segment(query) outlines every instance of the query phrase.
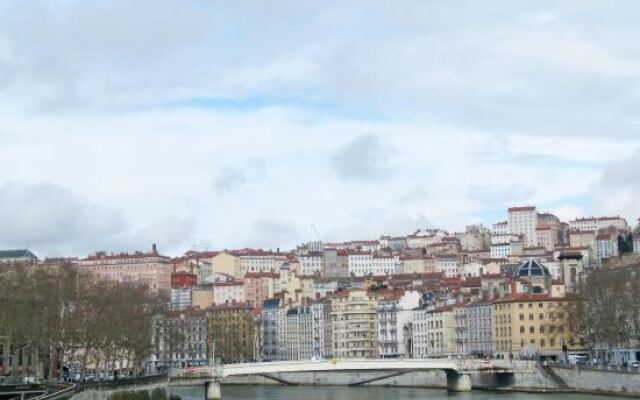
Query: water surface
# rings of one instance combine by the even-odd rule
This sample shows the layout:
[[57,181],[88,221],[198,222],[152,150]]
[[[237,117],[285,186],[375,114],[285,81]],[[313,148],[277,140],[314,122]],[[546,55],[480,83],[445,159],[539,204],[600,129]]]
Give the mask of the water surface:
[[[416,388],[377,387],[339,387],[317,386],[292,386],[222,385],[222,400],[419,400],[450,400],[454,399],[469,400],[558,400],[566,399],[577,400],[587,400],[614,399],[608,396],[563,394],[541,394],[475,391],[470,393],[449,393],[445,390]],[[181,400],[204,400],[205,395],[204,387],[173,387],[172,393],[181,397]]]

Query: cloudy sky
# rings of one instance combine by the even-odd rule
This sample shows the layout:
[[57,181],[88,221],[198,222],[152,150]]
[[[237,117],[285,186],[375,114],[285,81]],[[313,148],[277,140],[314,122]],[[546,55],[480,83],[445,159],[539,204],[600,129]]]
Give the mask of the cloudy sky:
[[319,237],[325,241],[374,238],[382,234],[404,234],[425,226],[459,229],[472,222],[492,223],[504,217],[506,206],[532,204],[565,218],[595,214],[622,214],[632,222],[640,215],[640,8],[638,1],[342,1],[328,2],[306,1],[0,1],[0,248],[30,247],[42,256],[85,254],[98,249],[110,251],[146,249],[155,241],[164,253],[251,246],[267,248],[288,247]]

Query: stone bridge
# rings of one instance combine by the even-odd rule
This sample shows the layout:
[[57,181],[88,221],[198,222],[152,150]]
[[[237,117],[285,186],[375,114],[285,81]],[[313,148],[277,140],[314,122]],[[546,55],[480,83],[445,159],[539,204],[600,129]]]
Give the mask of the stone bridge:
[[445,371],[447,378],[447,390],[452,391],[471,391],[471,380],[469,374],[478,372],[490,374],[511,374],[524,367],[509,360],[463,360],[430,358],[432,359],[335,359],[314,361],[310,360],[296,361],[286,361],[255,363],[227,364],[197,368],[173,370],[170,375],[172,385],[205,385],[207,400],[217,400],[221,398],[220,389],[220,380],[228,376],[268,375],[287,372],[328,372],[351,371],[357,372],[374,371],[387,371],[393,376],[415,371],[436,370]]

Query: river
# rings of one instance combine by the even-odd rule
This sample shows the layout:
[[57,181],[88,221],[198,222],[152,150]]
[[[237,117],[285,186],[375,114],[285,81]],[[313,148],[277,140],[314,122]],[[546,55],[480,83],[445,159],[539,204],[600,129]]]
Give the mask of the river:
[[[364,387],[292,386],[222,385],[222,400],[419,400],[440,400],[456,398],[468,400],[558,400],[570,398],[574,400],[595,400],[606,399],[610,400],[614,397],[589,395],[547,394],[538,394],[507,392],[492,392],[476,391],[469,393],[450,394],[446,390],[415,388],[379,387]],[[172,387],[172,393],[179,396],[183,400],[204,400],[204,387]]]

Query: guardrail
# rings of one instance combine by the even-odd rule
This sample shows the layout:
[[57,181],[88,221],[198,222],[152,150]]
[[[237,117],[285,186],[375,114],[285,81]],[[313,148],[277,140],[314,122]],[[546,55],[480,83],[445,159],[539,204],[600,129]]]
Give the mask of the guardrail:
[[48,384],[49,390],[51,387],[60,389],[51,393],[47,393],[30,399],[31,400],[66,400],[72,397],[78,390],[78,386],[74,384],[62,383]]

